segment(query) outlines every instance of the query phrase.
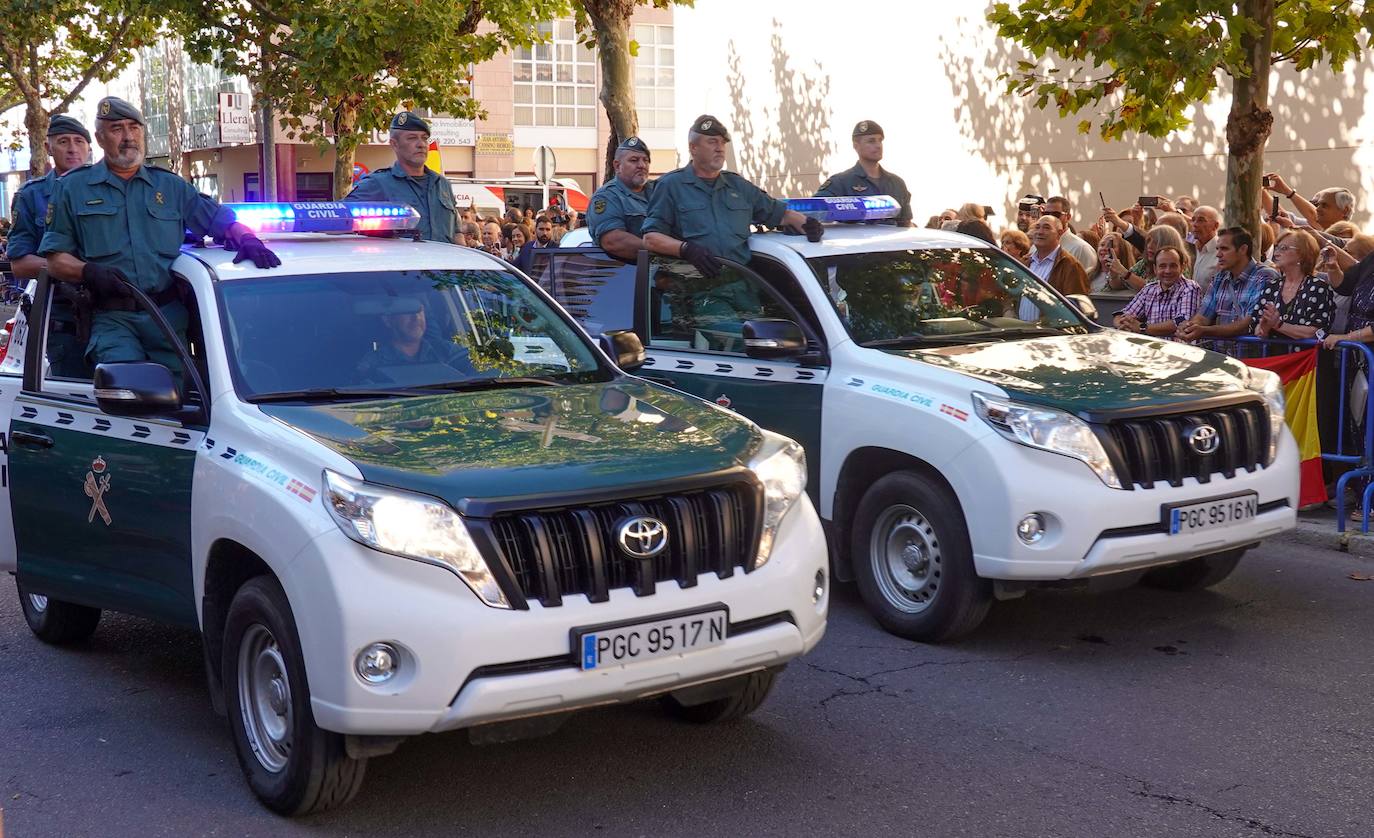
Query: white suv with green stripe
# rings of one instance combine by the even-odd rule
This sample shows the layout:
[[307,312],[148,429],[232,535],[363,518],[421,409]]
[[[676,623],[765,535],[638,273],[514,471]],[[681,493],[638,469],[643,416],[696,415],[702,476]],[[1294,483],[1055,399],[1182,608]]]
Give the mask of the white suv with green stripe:
[[[1019,596],[1034,585],[1109,576],[1177,589],[1214,585],[1230,573],[1248,546],[1296,525],[1299,456],[1284,422],[1283,394],[1276,375],[1199,348],[1099,327],[1066,300],[1001,251],[977,239],[946,232],[867,224],[832,224],[818,243],[774,231],[752,235],[748,265],[724,262],[719,277],[704,277],[688,263],[640,254],[638,264],[624,264],[593,247],[585,230],[574,231],[554,250],[537,250],[530,274],[592,332],[634,329],[649,355],[638,376],[714,401],[805,445],[810,472],[808,489],[826,526],[836,577],[855,579],[866,604],[887,630],[912,639],[941,640],[973,630],[995,600]],[[869,199],[802,199],[791,206],[806,213],[829,201],[842,212],[891,202],[882,196]]]
[[[217,247],[185,248],[172,270],[195,315],[178,371],[150,363],[103,364],[87,379],[55,377],[38,349],[65,333],[48,321],[50,282],[37,282],[0,369],[0,569],[15,573],[24,614],[35,635],[53,644],[80,641],[95,631],[103,609],[196,627],[203,639],[212,699],[228,716],[240,762],[254,792],[277,812],[296,814],[337,806],[356,793],[368,757],[388,753],[407,735],[467,728],[481,742],[547,732],[578,708],[657,697],[681,718],[704,723],[740,717],[761,705],[779,670],[822,638],[829,598],[822,529],[805,492],[806,464],[800,446],[717,407],[623,373],[643,355],[634,335],[608,336],[604,351],[511,266],[477,250],[412,240],[265,233],[283,266],[263,272]],[[292,206],[297,218],[359,215],[358,205]]]

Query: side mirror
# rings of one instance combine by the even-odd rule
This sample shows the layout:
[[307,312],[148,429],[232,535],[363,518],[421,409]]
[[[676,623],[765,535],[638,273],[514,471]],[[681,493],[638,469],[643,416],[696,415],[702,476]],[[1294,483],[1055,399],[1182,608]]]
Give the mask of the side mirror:
[[602,348],[616,363],[619,368],[628,371],[636,369],[643,365],[646,358],[644,347],[638,335],[630,330],[615,330],[602,333],[599,338]]
[[94,374],[94,394],[99,407],[108,414],[122,416],[148,416],[174,413],[181,409],[182,403],[176,381],[170,370],[161,364],[146,362],[119,362],[98,364]]
[[806,338],[799,326],[790,320],[778,319],[759,319],[746,321],[742,327],[746,356],[763,360],[788,358],[803,354],[807,349]]
[[1096,322],[1098,318],[1098,311],[1094,303],[1088,295],[1080,294],[1067,295],[1067,299],[1088,319]]

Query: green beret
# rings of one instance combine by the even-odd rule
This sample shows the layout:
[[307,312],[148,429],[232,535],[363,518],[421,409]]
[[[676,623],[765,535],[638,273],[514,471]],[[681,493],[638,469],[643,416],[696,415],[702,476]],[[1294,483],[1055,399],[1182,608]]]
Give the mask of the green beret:
[[130,103],[118,97],[104,97],[97,105],[97,119],[109,121],[126,120],[132,120],[142,125],[147,125],[140,111]]
[[857,122],[851,136],[856,138],[861,136],[872,135],[885,135],[885,133],[880,125],[874,121],[868,120]]
[[87,129],[75,118],[65,115],[59,115],[51,118],[46,136],[50,137],[62,135],[81,135],[89,144],[91,136]]
[[421,131],[427,134],[432,133],[430,126],[426,121],[416,114],[410,111],[402,111],[394,116],[389,126],[391,130]]
[[630,136],[622,141],[617,148],[617,152],[624,151],[632,151],[644,154],[646,158],[650,158],[650,151],[646,144],[637,136]]
[[713,116],[705,113],[694,120],[691,130],[698,134],[709,136],[720,136],[727,142],[732,141],[725,125]]

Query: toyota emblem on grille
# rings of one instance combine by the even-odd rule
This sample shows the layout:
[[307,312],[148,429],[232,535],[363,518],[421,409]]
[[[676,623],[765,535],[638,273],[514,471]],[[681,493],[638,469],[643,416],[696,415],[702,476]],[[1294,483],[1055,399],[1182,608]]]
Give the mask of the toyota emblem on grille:
[[1194,451],[1201,455],[1209,455],[1215,453],[1220,446],[1221,440],[1216,428],[1207,424],[1203,424],[1192,429],[1187,435],[1187,441]]
[[655,518],[643,516],[626,519],[618,528],[618,541],[621,548],[627,555],[639,559],[653,558],[663,551],[667,545],[668,532],[665,523]]

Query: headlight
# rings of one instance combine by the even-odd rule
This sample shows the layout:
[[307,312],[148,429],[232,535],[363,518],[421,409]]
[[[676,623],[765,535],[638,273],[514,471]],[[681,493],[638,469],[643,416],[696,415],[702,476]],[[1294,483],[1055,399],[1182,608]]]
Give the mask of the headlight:
[[971,396],[977,414],[995,430],[1008,439],[1027,446],[1078,459],[1088,465],[1107,486],[1120,489],[1122,485],[1100,441],[1087,423],[1072,415],[1059,410],[1018,404],[996,397],[975,393]]
[[445,504],[428,497],[352,480],[325,469],[323,479],[327,495],[325,505],[344,534],[363,545],[380,551],[446,568],[460,577],[487,605],[509,609],[509,604],[458,514]]
[[1285,412],[1286,408],[1285,397],[1280,376],[1272,371],[1248,366],[1248,375],[1245,382],[1249,389],[1262,395],[1265,401],[1269,417],[1270,425],[1269,448],[1267,454],[1266,465],[1272,464],[1276,456],[1279,442],[1286,420]]
[[764,487],[765,506],[763,526],[754,568],[762,567],[769,559],[778,528],[786,514],[805,489],[807,480],[807,466],[802,446],[788,438],[764,430],[762,444],[749,463],[749,467]]

